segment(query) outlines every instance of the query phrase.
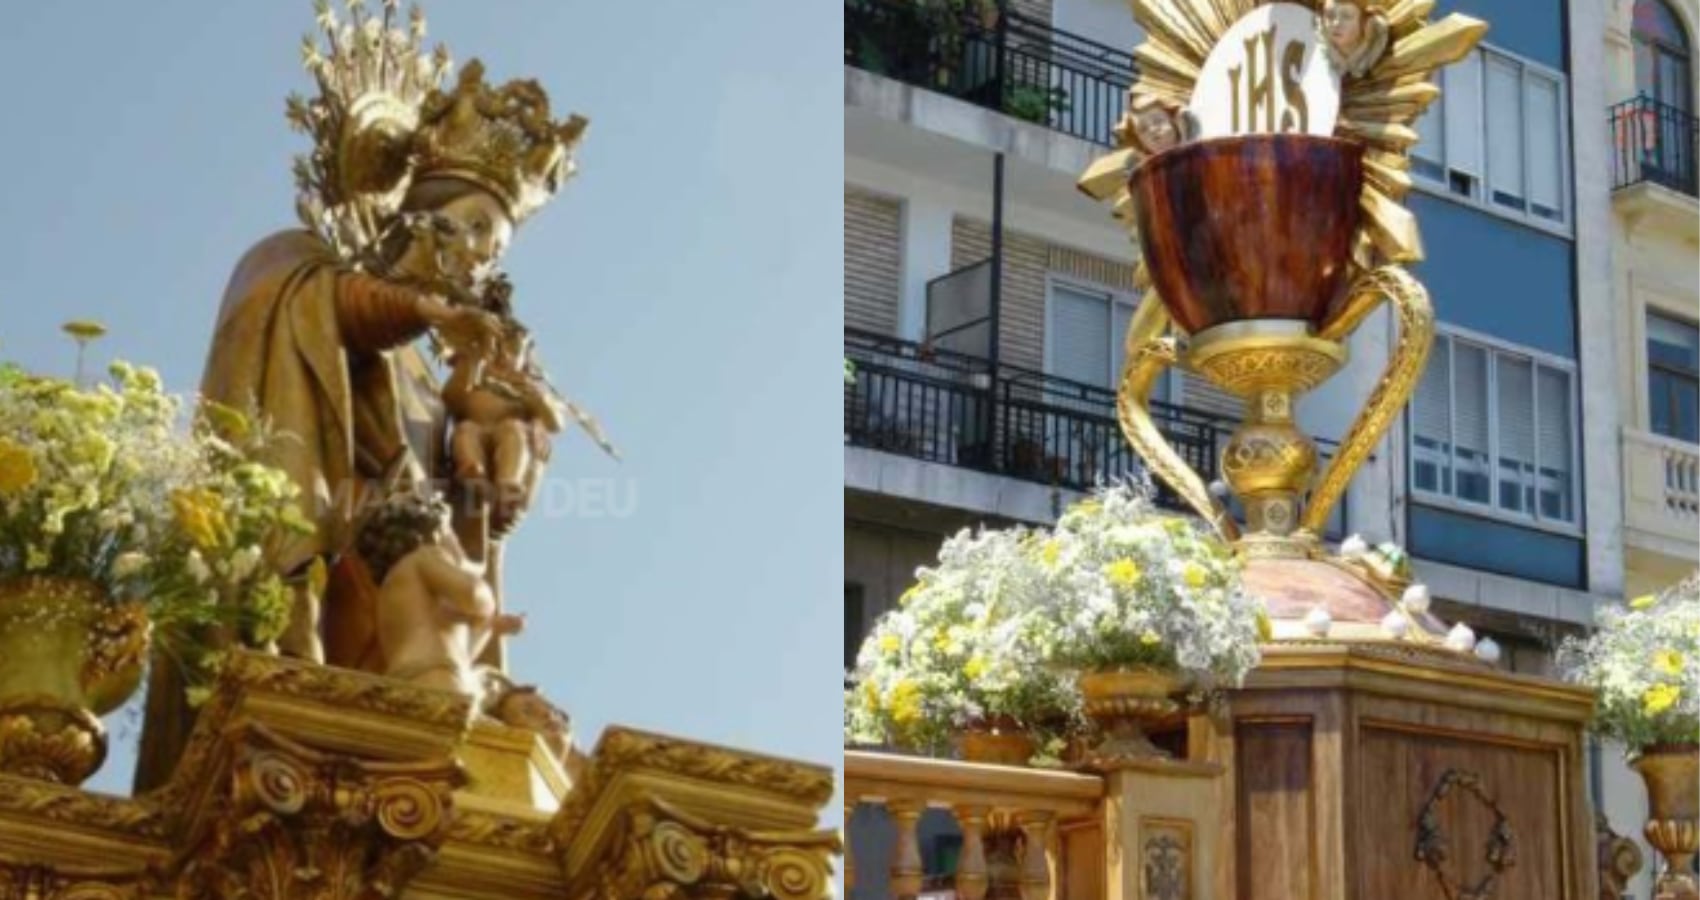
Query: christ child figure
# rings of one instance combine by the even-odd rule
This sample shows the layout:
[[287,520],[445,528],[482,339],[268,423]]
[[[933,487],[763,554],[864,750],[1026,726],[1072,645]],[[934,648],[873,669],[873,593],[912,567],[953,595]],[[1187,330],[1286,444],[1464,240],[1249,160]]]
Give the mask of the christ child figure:
[[473,666],[491,637],[517,634],[523,629],[524,617],[499,612],[482,564],[469,559],[452,531],[447,506],[439,500],[408,491],[394,495],[377,508],[361,530],[357,547],[379,585],[376,606],[376,638],[384,663],[383,674],[425,686],[448,690],[478,699],[483,691],[483,679]]
[[454,420],[450,447],[456,479],[466,484],[494,484],[504,498],[525,498],[529,493],[540,451],[538,444],[565,427],[565,411],[533,357],[533,342],[525,327],[508,316],[496,341],[479,351],[455,353],[443,392],[445,407]]
[[1318,29],[1325,45],[1331,66],[1343,75],[1362,77],[1370,71],[1386,51],[1389,40],[1389,26],[1385,14],[1368,0],[1327,0],[1318,22]]
[[1183,106],[1148,95],[1140,94],[1133,97],[1130,108],[1116,128],[1117,137],[1123,145],[1133,146],[1148,157],[1181,145],[1195,138],[1198,130],[1196,119]]

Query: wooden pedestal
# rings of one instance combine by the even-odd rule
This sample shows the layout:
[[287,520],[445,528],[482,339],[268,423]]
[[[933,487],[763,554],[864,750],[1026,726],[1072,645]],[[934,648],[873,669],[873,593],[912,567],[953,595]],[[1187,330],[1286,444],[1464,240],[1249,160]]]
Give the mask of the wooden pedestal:
[[1315,643],[1267,647],[1263,663],[1232,701],[1230,719],[1202,726],[1206,755],[1224,767],[1229,797],[1219,836],[1234,865],[1221,867],[1213,895],[1248,900],[1452,900],[1494,877],[1496,889],[1482,896],[1536,900],[1596,900],[1593,820],[1584,786],[1583,727],[1593,703],[1587,690],[1388,645]]

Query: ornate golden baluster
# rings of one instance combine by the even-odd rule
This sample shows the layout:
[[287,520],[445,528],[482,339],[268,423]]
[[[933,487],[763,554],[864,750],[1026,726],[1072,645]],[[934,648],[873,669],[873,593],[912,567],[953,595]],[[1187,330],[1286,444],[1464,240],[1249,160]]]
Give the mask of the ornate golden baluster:
[[918,821],[925,807],[919,800],[900,799],[886,802],[886,806],[897,827],[897,841],[891,871],[890,883],[893,894],[901,900],[910,900],[918,895],[922,889],[923,869],[917,833]]
[[984,844],[984,835],[989,809],[983,806],[958,806],[955,810],[956,819],[962,832],[962,850],[959,858],[955,884],[956,895],[963,900],[984,900],[989,886],[989,874]]
[[1054,820],[1054,813],[1046,811],[1024,811],[1018,815],[1017,821],[1023,835],[1024,843],[1021,889],[1022,900],[1048,900],[1051,895],[1051,880],[1048,859],[1049,838]]

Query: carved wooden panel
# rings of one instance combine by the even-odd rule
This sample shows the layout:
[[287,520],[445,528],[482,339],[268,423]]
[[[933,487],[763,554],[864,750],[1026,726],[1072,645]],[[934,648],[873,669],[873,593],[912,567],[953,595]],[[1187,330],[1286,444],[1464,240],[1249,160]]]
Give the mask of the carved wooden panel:
[[1315,896],[1313,876],[1316,854],[1314,844],[1316,828],[1312,792],[1312,725],[1307,721],[1243,722],[1236,723],[1236,824],[1238,900],[1307,900]]
[[1565,847],[1568,802],[1559,750],[1531,745],[1496,744],[1439,733],[1369,725],[1360,730],[1356,841],[1357,896],[1402,900],[1447,900],[1450,886],[1487,887],[1480,894],[1451,888],[1451,897],[1475,900],[1559,899],[1576,896],[1576,885],[1565,883],[1563,855],[1580,849]]
[[1191,822],[1166,818],[1144,817],[1139,823],[1139,837],[1141,900],[1193,900],[1194,894],[1192,871],[1194,867],[1193,826]]
[[1101,900],[1105,895],[1105,844],[1102,827],[1095,822],[1074,822],[1063,824],[1059,829],[1059,840],[1062,856],[1058,866],[1060,883],[1057,900]]

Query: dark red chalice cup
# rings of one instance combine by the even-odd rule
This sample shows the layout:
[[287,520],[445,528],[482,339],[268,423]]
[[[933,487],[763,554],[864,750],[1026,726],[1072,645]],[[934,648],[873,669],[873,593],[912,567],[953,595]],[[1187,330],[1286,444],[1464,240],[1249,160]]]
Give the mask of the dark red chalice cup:
[[1174,320],[1191,335],[1224,323],[1256,319],[1303,320],[1320,329],[1340,303],[1357,226],[1363,177],[1361,145],[1343,139],[1280,133],[1198,141],[1150,157],[1132,173],[1130,184],[1144,257],[1158,292]]

